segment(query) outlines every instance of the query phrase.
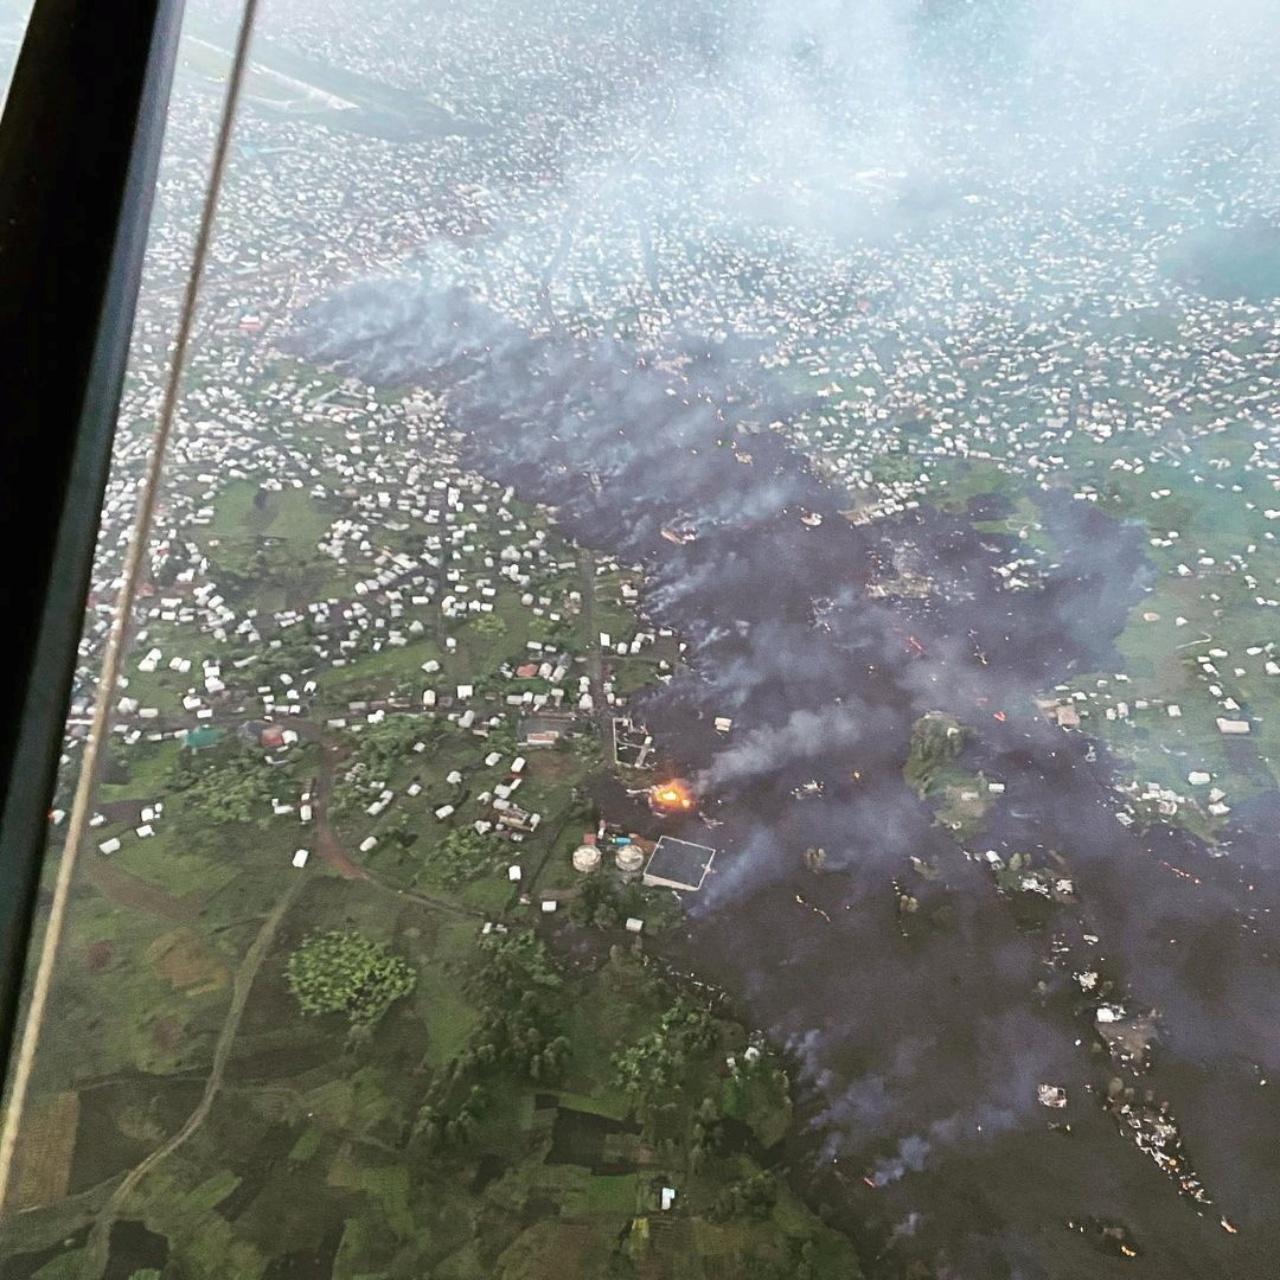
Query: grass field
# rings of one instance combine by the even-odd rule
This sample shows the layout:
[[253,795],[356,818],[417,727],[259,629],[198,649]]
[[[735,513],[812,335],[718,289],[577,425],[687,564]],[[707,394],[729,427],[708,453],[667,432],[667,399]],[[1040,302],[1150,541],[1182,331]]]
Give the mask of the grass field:
[[[311,882],[286,919],[252,989],[226,1079],[204,1128],[141,1184],[128,1213],[164,1242],[185,1276],[264,1276],[279,1257],[333,1253],[333,1275],[358,1277],[399,1272],[459,1277],[644,1275],[646,1265],[678,1268],[694,1233],[727,1268],[757,1253],[786,1259],[805,1242],[829,1252],[842,1269],[823,1274],[857,1277],[857,1263],[849,1247],[783,1192],[768,1221],[709,1223],[704,1217],[721,1187],[756,1170],[743,1155],[714,1157],[702,1172],[691,1173],[681,1138],[661,1156],[630,1135],[615,1150],[644,1162],[633,1169],[600,1170],[547,1160],[554,1107],[625,1121],[631,1105],[613,1081],[612,1053],[652,1032],[670,997],[659,980],[625,956],[573,976],[563,1002],[572,1064],[563,1083],[549,1088],[504,1068],[487,1079],[488,1102],[471,1146],[426,1154],[405,1137],[424,1086],[468,1048],[477,1019],[467,983],[475,965],[479,921],[422,906],[368,884],[321,876]],[[135,1161],[178,1125],[202,1087],[198,1066],[180,1088],[152,1075],[89,1090],[87,1112],[73,1090],[46,1098],[39,1113],[42,1164],[24,1181],[24,1204],[55,1198],[67,1188],[73,1141],[93,1162],[76,1165],[75,1186],[88,1187]],[[309,930],[352,927],[410,957],[419,978],[412,996],[391,1009],[366,1046],[342,1051],[339,1018],[301,1018],[284,978],[285,960]],[[214,960],[187,929],[158,930],[144,949],[170,989],[207,981]],[[703,1096],[719,1096],[719,1046],[687,1065],[681,1114]],[[656,1185],[679,1185],[685,1209],[660,1236],[639,1225],[656,1211]],[[732,1107],[767,1140],[773,1138],[779,1116],[742,1095]],[[112,1000],[153,1009],[159,996],[112,987]],[[73,1274],[80,1258],[73,1241],[48,1274]],[[44,1237],[24,1223],[25,1240],[68,1238],[65,1221],[50,1211],[46,1222],[62,1236]],[[667,1117],[663,1132],[688,1135],[689,1121]],[[117,925],[102,940],[124,948],[130,933]],[[741,1044],[743,1031],[725,1026],[726,1043]]]
[[80,1114],[79,1093],[68,1090],[38,1097],[30,1108],[14,1198],[16,1208],[23,1210],[53,1203],[67,1194]]
[[327,500],[314,498],[306,488],[286,487],[276,491],[263,490],[255,480],[235,479],[225,485],[213,503],[213,519],[200,531],[204,549],[222,572],[224,592],[230,593],[242,607],[253,607],[265,612],[302,607],[314,600],[345,597],[351,590],[347,577],[335,560],[319,551],[317,544],[330,528],[336,511]]

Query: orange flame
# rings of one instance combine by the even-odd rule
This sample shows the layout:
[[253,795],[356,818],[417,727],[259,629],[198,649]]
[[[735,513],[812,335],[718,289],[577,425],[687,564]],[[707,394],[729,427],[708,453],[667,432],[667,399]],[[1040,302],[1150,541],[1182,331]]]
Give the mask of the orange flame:
[[695,798],[691,788],[682,779],[674,779],[658,784],[651,788],[649,795],[651,807],[661,813],[673,813],[688,812],[694,808]]

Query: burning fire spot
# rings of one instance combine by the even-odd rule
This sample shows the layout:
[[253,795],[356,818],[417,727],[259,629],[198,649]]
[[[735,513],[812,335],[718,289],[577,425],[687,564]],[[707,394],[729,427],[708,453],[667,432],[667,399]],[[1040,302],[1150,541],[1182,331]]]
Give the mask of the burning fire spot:
[[652,810],[660,814],[676,814],[691,812],[695,806],[695,796],[688,784],[680,779],[673,779],[666,782],[657,784],[649,790],[649,803]]

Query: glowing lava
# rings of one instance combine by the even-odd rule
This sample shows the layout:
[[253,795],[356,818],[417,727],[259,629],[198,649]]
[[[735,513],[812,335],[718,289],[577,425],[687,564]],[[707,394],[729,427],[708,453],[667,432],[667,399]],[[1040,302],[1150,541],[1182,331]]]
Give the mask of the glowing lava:
[[691,812],[695,806],[695,796],[689,785],[680,779],[674,779],[654,786],[649,790],[649,803],[652,810],[656,813],[665,815]]

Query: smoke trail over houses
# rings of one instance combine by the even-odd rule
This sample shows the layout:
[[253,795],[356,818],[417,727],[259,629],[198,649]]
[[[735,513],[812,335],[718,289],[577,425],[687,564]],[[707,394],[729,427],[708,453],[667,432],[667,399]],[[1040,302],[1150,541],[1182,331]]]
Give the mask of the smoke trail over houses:
[[762,775],[789,770],[791,766],[857,744],[866,729],[856,710],[831,707],[822,711],[796,710],[779,728],[761,728],[748,733],[743,740],[720,753],[706,772],[699,776],[699,786],[716,787]]

